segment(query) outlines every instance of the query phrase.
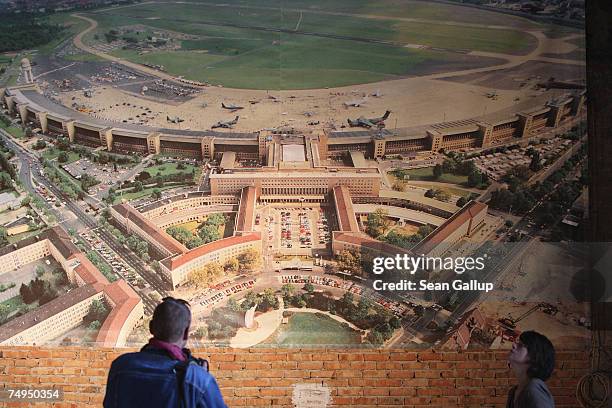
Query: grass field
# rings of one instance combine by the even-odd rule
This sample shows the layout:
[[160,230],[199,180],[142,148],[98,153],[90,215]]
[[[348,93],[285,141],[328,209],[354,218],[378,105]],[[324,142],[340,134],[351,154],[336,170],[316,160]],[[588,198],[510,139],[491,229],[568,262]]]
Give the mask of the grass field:
[[266,343],[276,344],[282,346],[293,346],[298,347],[303,345],[307,346],[318,345],[322,346],[331,345],[357,345],[361,343],[359,334],[353,330],[344,326],[340,323],[323,314],[303,313],[297,313],[290,317],[287,325],[283,325]]
[[[57,158],[61,151],[58,149],[54,147],[47,147],[43,152],[42,156],[46,159],[49,160],[57,159]],[[79,160],[80,156],[79,154],[75,152],[69,151],[68,154],[68,161],[65,163],[61,163],[64,164],[69,164]]]
[[159,175],[182,174],[187,174],[191,176],[192,172],[196,169],[196,166],[189,164],[182,164],[186,167],[183,169],[177,169],[178,163],[166,163],[145,168],[144,171],[146,171],[153,177]]
[[168,190],[174,188],[181,187],[178,185],[169,185],[171,186],[157,187],[153,187],[145,188],[141,191],[137,192],[131,192],[120,194],[119,193],[112,204],[118,204],[124,201],[128,201],[132,200],[139,199],[150,196],[156,189],[160,191]]
[[448,173],[443,173],[439,179],[435,180],[433,173],[433,167],[425,167],[423,168],[405,170],[405,172],[409,177],[408,181],[412,180],[423,181],[434,181],[444,183],[457,184],[461,184],[467,182],[467,176],[457,175],[452,174]]
[[[240,88],[263,89],[304,89],[365,83],[430,72],[432,68],[468,68],[495,63],[490,59],[485,60],[452,51],[465,49],[505,53],[526,53],[535,46],[535,37],[512,28],[526,29],[537,27],[535,23],[511,16],[451,5],[410,1],[401,5],[392,0],[374,2],[369,0],[291,3],[291,9],[281,8],[277,1],[261,0],[244,5],[233,0],[222,5],[188,3],[178,4],[142,4],[101,10],[87,14],[99,23],[98,29],[85,36],[85,42],[92,43],[96,34],[100,39],[111,29],[137,25],[146,26],[147,32],[161,29],[193,35],[199,39],[182,40],[182,50],[140,53],[130,50],[114,50],[113,55],[136,62],[163,65],[168,72],[196,80]],[[493,29],[473,26],[484,21],[488,24],[498,24],[511,29]],[[439,48],[435,50],[406,48],[404,44],[418,44]],[[393,42],[389,44],[374,43],[369,40]],[[270,31],[276,29],[287,30],[283,32]]]
[[24,131],[19,127],[13,126],[8,126],[3,122],[0,121],[0,127],[9,133],[15,138],[20,139],[25,137]]

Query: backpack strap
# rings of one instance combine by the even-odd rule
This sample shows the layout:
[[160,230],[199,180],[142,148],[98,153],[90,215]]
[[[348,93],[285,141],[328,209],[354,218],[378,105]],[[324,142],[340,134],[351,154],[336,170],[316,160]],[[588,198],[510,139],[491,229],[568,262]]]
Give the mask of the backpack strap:
[[185,361],[178,361],[173,370],[176,376],[177,381],[178,393],[179,397],[178,402],[178,408],[187,408],[184,393],[184,381],[186,374],[187,368],[190,363],[189,359]]
[[[187,408],[184,393],[184,382],[187,370],[190,364],[194,364],[200,366],[208,372],[209,370],[209,364],[206,359],[198,358],[193,356],[188,348],[183,348],[183,352],[186,357],[186,361],[177,361],[173,368],[173,371],[176,376],[179,397],[178,402],[178,408]],[[165,355],[170,358],[172,357],[164,350],[153,348],[147,345],[146,345],[141,348],[140,352],[151,352],[162,355]]]

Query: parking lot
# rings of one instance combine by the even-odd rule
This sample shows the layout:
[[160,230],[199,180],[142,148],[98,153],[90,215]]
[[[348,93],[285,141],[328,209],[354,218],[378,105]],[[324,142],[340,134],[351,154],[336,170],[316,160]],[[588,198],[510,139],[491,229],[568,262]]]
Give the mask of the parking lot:
[[71,176],[78,180],[79,180],[84,173],[94,177],[101,182],[88,190],[92,194],[107,190],[112,185],[116,183],[118,177],[129,171],[127,168],[118,167],[115,173],[113,163],[104,164],[95,163],[84,157],[74,162],[62,166]]
[[323,209],[317,206],[312,207],[294,208],[285,207],[277,208],[271,208],[265,217],[263,225],[264,235],[264,240],[268,250],[282,254],[288,254],[311,255],[313,249],[324,249],[328,247],[331,241],[330,228],[327,217]]

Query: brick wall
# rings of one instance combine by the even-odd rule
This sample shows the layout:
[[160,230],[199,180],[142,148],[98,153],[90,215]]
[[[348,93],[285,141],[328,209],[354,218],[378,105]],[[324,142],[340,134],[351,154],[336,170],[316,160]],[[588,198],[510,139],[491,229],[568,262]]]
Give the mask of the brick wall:
[[[217,378],[229,407],[254,407],[259,406],[292,407],[293,384],[313,382],[327,386],[331,392],[333,406],[368,407],[504,407],[507,391],[514,381],[506,365],[506,351],[481,351],[455,352],[430,350],[414,352],[387,350],[250,349],[246,350],[224,349],[199,349],[194,354],[210,359],[210,370]],[[6,387],[17,386],[41,387],[57,385],[65,389],[64,403],[55,403],[53,407],[101,407],[108,368],[116,356],[131,349],[114,350],[110,349],[58,348],[51,349],[28,347],[10,349],[0,346],[0,383]],[[558,407],[578,407],[575,397],[576,382],[589,370],[588,350],[558,351],[555,375],[548,382]],[[5,406],[49,406],[10,403]]]

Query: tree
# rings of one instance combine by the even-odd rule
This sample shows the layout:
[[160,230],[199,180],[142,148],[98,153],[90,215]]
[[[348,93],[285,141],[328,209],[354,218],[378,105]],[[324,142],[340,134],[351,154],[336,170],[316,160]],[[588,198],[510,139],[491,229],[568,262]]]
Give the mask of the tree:
[[434,198],[436,193],[436,190],[432,189],[428,189],[424,194],[425,197],[430,198]]
[[140,242],[139,240],[136,246],[136,252],[140,255],[142,255],[148,253],[149,247],[148,243],[146,241],[142,240]]
[[60,152],[57,158],[58,162],[61,163],[66,163],[69,159],[68,153],[64,151],[63,151],[61,152]]
[[259,251],[253,248],[249,248],[245,250],[245,251],[238,255],[237,259],[240,265],[240,271],[252,271],[257,268],[260,264],[261,260],[261,255]]
[[32,148],[36,150],[41,150],[45,148],[46,147],[46,143],[44,140],[40,139],[38,139],[36,143],[33,144]]
[[375,238],[379,237],[387,232],[391,225],[391,221],[388,217],[388,212],[381,208],[377,208],[376,210],[368,215],[366,222],[366,232],[371,236]]
[[199,269],[192,271],[188,276],[188,282],[197,289],[201,289],[207,287],[217,278],[222,275],[223,269],[221,265],[217,262],[212,262],[207,264],[203,267]]
[[8,236],[6,228],[2,227],[0,227],[0,247],[6,246],[8,243]]
[[467,203],[467,199],[464,197],[462,196],[457,200],[456,205],[459,207],[463,207]]
[[190,249],[196,248],[203,245],[204,241],[198,236],[190,236],[184,243],[187,248]]
[[221,235],[217,226],[211,225],[205,225],[199,229],[198,234],[201,239],[202,239],[203,243],[209,243],[220,239]]
[[440,201],[448,201],[450,198],[450,194],[447,192],[443,190],[436,190],[435,194],[435,198]]
[[437,180],[442,176],[443,172],[442,166],[440,164],[436,164],[433,169],[433,176],[435,180]]
[[241,311],[240,305],[238,303],[235,298],[230,298],[227,303],[227,308],[234,312],[238,312]]
[[134,184],[133,191],[135,192],[139,192],[143,190],[143,183],[140,181],[136,181]]
[[147,180],[151,178],[151,174],[147,171],[146,170],[141,172],[136,176],[136,180],[143,181]]
[[254,292],[250,291],[246,293],[244,300],[241,305],[241,310],[245,311],[249,309],[255,305],[258,305],[261,300]]
[[492,192],[491,197],[489,204],[492,208],[504,211],[507,211],[513,203],[514,196],[512,192],[507,189],[499,189]]
[[219,213],[213,213],[207,217],[206,221],[204,221],[202,225],[212,225],[217,226],[217,227],[222,225],[226,222],[225,217],[223,214]]
[[517,165],[508,171],[507,176],[513,176],[519,179],[520,180],[524,181],[528,180],[531,177],[532,173],[528,166],[522,165]]
[[289,299],[293,294],[295,290],[294,286],[290,284],[285,284],[280,287],[281,294],[285,300]]
[[26,304],[31,304],[35,299],[33,296],[32,292],[29,285],[24,284],[23,282],[20,287],[20,294],[22,301]]
[[101,326],[101,322],[97,320],[93,320],[88,326],[88,329],[95,331],[99,330]]
[[208,335],[208,331],[206,327],[205,326],[201,326],[194,332],[194,336],[195,338],[200,340],[207,337]]
[[542,167],[540,155],[540,153],[534,150],[532,155],[531,156],[531,161],[529,167],[530,170],[534,172],[538,172]]
[[405,182],[401,180],[396,180],[393,184],[392,188],[396,191],[402,192],[405,190],[406,186],[406,182]]
[[315,289],[314,285],[311,284],[313,283],[307,282],[303,287],[302,289],[308,293],[310,295],[312,295],[314,293]]
[[235,273],[239,271],[240,265],[239,261],[235,258],[231,258],[226,261],[226,262],[224,266],[225,271],[229,273]]
[[155,188],[154,190],[153,188],[152,195],[151,193],[152,198],[157,200],[161,199],[162,195],[161,191],[159,189]]
[[193,234],[185,228],[183,227],[176,226],[172,226],[168,228],[167,227],[166,232],[169,234],[174,238],[180,242],[186,245],[186,244],[193,236]]
[[16,175],[16,173],[15,169],[7,157],[4,152],[0,151],[0,168],[4,171],[5,171],[10,175],[11,179],[15,179]]
[[84,319],[87,322],[92,322],[96,320],[99,321],[103,321],[108,313],[108,310],[105,304],[100,300],[94,299],[90,306],[87,314]]
[[35,272],[37,277],[41,277],[44,273],[45,272],[44,268],[40,265],[39,265],[35,268]]
[[31,196],[27,195],[29,196],[24,197],[21,202],[21,206],[24,207],[28,206],[30,204],[31,200]]
[[275,309],[278,309],[279,305],[279,303],[274,291],[274,289],[270,288],[266,288],[262,294],[260,296],[260,305],[263,309],[267,310],[271,307]]
[[0,304],[0,325],[4,323],[7,319],[10,312],[10,305]]
[[467,183],[469,187],[475,187],[479,185],[483,182],[483,176],[481,172],[477,170],[475,170],[469,173]]
[[358,274],[362,274],[361,261],[361,257],[359,253],[354,253],[347,250],[342,250],[337,256],[337,266],[340,271],[347,271]]
[[369,301],[363,297],[361,297],[359,301],[357,306],[355,315],[356,319],[361,320],[365,319],[368,315],[371,305]]
[[11,187],[12,185],[12,180],[10,176],[7,172],[2,171],[1,173],[0,171],[0,189],[6,189]]

